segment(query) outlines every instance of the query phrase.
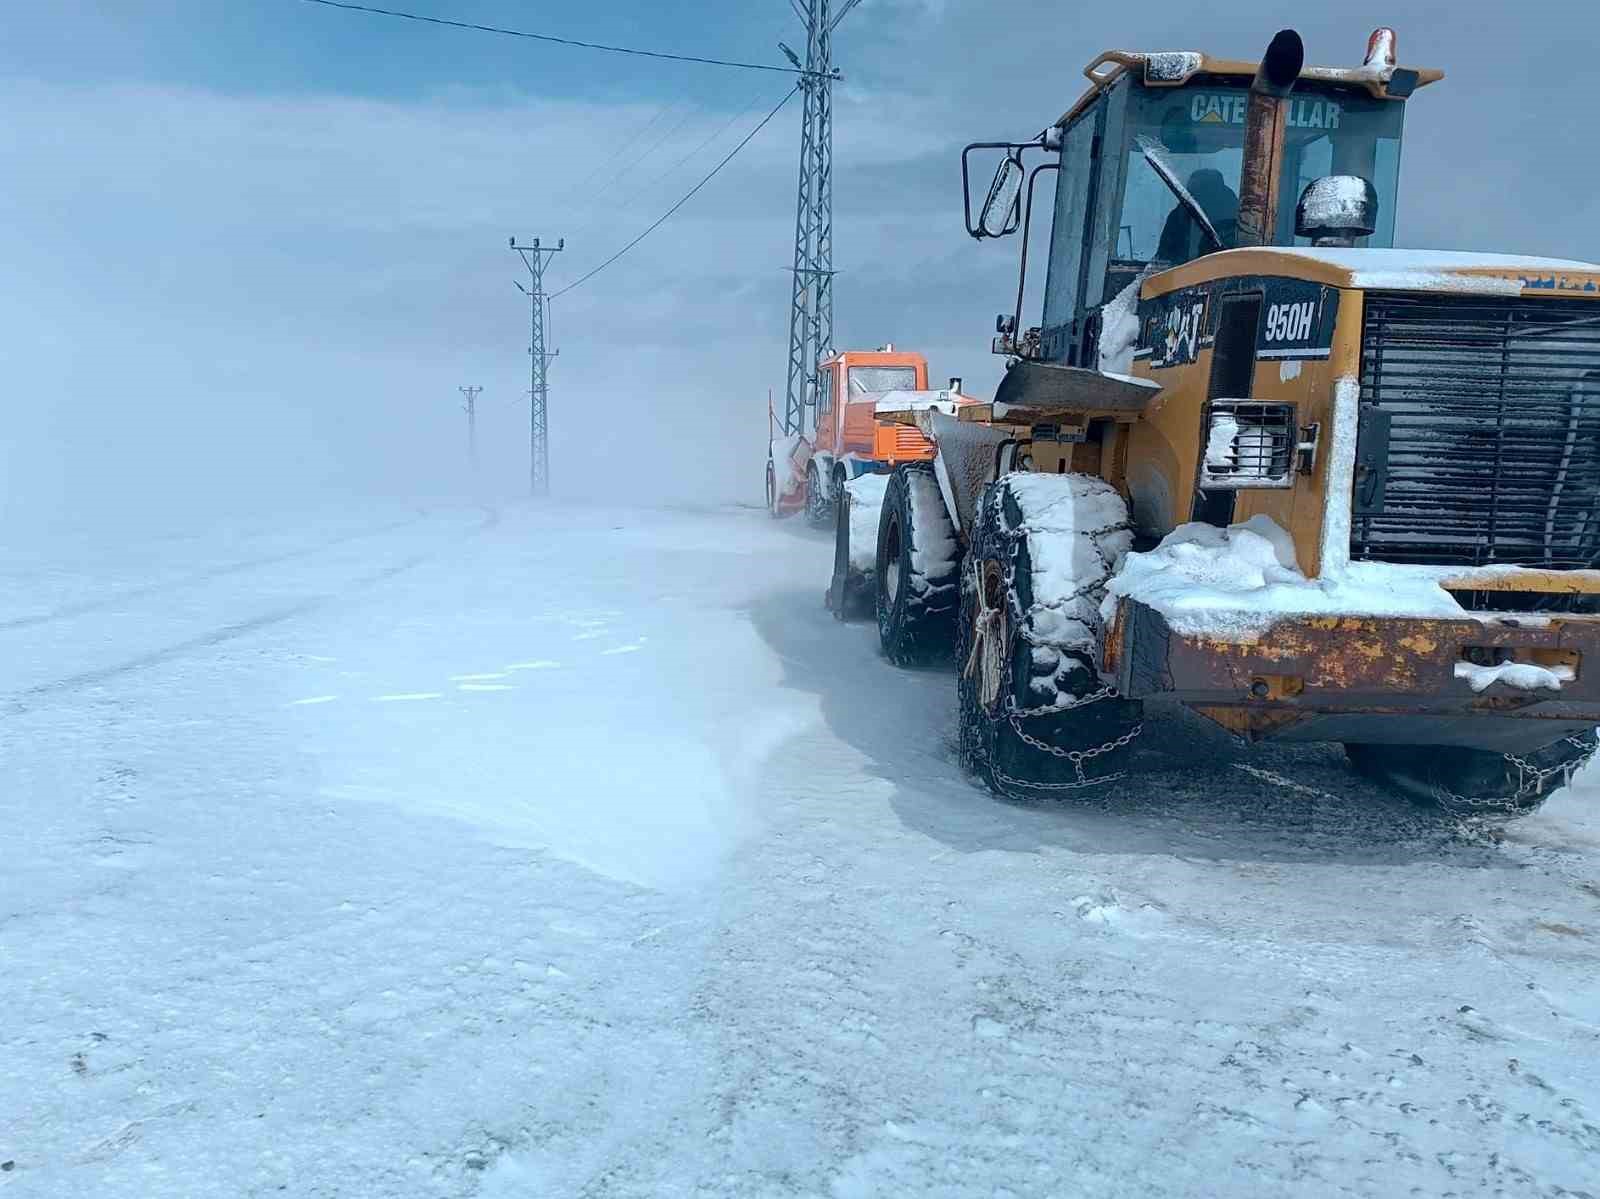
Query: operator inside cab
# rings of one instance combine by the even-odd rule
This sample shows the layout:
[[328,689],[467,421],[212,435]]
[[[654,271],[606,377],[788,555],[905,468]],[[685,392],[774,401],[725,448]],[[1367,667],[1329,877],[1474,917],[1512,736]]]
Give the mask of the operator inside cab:
[[[1228,185],[1220,171],[1213,168],[1201,168],[1192,172],[1186,182],[1186,188],[1208,217],[1224,247],[1232,247],[1236,239],[1239,197]],[[1164,223],[1157,248],[1156,259],[1176,265],[1192,260],[1210,248],[1210,241],[1201,224],[1182,202],[1174,204]]]

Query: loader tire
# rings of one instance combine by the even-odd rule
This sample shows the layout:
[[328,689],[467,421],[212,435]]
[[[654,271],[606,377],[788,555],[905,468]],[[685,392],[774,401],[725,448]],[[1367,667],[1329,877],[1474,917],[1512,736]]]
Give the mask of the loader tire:
[[1596,731],[1588,730],[1563,738],[1536,751],[1519,755],[1450,746],[1409,746],[1346,743],[1346,754],[1356,770],[1398,794],[1459,816],[1472,816],[1502,823],[1537,811],[1545,801],[1570,781],[1572,773],[1591,759],[1597,747]]
[[832,525],[834,504],[814,462],[807,467],[805,482],[804,507],[807,523],[814,528],[824,528]]
[[[997,794],[1017,800],[1095,794],[1092,789],[1121,777],[1140,727],[1141,705],[1106,692],[1089,650],[1058,646],[1062,606],[1035,607],[1032,568],[1035,536],[1083,538],[1083,560],[1102,559],[1104,576],[1110,575],[1115,552],[1101,553],[1102,530],[1054,530],[1038,535],[1029,530],[1012,481],[1025,476],[1007,475],[985,489],[961,581],[957,647],[960,759],[963,766]],[[1106,578],[1085,577],[1082,602],[1069,605],[1073,618],[1098,640],[1098,610]],[[1103,495],[1108,484],[1083,476],[1064,476],[1060,484]],[[984,660],[991,652],[1000,668],[997,687],[986,680]],[[997,651],[987,644],[999,636]]]
[[919,463],[896,467],[887,486],[879,525],[875,567],[877,620],[882,651],[891,662],[903,666],[923,665],[948,658],[953,648],[956,615],[959,604],[959,544],[931,466]]

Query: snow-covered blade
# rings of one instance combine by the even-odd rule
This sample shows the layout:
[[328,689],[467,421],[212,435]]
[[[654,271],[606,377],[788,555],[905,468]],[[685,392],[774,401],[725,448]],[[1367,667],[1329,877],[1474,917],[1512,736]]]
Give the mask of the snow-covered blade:
[[810,444],[803,435],[788,435],[771,440],[769,447],[769,457],[775,470],[779,499],[793,498],[804,487],[805,467],[810,458]]
[[867,573],[874,571],[880,520],[884,497],[889,478],[888,474],[867,474],[846,482],[845,487],[850,497],[849,562],[852,570]]

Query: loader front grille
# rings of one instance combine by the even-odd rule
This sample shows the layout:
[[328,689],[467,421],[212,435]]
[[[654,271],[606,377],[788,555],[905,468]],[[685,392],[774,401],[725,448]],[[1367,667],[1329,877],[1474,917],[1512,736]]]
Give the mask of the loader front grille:
[[1578,299],[1371,293],[1366,297],[1351,557],[1390,562],[1580,568],[1600,563],[1600,303]]

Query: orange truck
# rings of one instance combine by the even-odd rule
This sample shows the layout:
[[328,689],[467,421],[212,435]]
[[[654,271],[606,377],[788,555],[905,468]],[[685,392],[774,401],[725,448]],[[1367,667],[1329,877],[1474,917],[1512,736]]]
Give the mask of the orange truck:
[[887,399],[895,409],[959,401],[961,380],[953,377],[945,390],[929,390],[926,356],[885,346],[876,350],[839,351],[818,365],[814,434],[772,439],[767,468],[768,507],[775,517],[803,510],[809,523],[820,528],[832,524],[837,503],[847,481],[865,474],[886,472],[901,464],[934,459],[934,444],[914,426],[877,420],[877,404]]

